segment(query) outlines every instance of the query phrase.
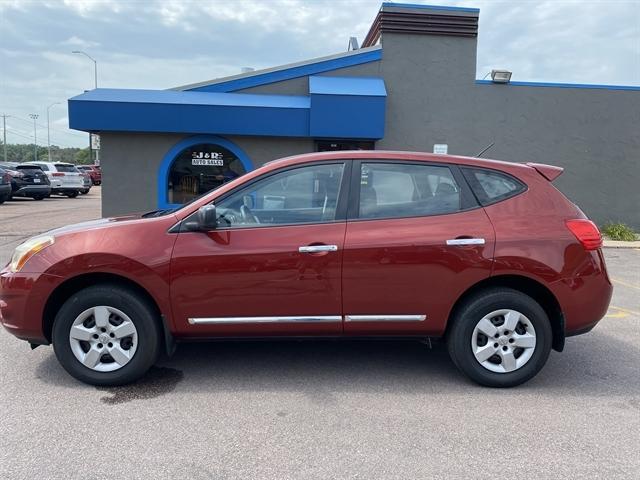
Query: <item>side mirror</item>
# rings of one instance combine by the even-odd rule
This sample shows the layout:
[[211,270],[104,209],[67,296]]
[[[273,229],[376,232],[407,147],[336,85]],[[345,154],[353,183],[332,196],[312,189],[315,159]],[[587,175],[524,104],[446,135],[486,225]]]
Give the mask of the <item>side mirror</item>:
[[215,205],[210,204],[202,206],[198,210],[196,216],[198,224],[198,230],[203,231],[207,231],[214,230],[217,226],[217,220],[216,209]]
[[182,230],[185,231],[203,231],[202,232],[214,230],[217,226],[216,210],[215,205],[204,205],[198,209],[198,211],[182,224]]

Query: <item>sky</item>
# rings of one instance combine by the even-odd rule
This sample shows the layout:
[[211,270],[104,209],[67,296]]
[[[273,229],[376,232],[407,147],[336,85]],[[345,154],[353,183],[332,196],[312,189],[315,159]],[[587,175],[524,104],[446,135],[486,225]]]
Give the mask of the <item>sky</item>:
[[[346,51],[350,35],[363,40],[381,4],[381,0],[197,0],[128,0],[0,0],[0,115],[7,114],[7,143],[33,143],[33,128],[29,114],[37,113],[36,132],[38,145],[47,145],[46,112],[49,107],[51,143],[61,146],[88,146],[88,134],[68,129],[67,99],[95,86],[93,64],[88,58],[70,52],[82,49],[98,61],[98,87],[161,89],[237,74],[242,67],[265,68]],[[513,71],[512,80],[603,84],[640,86],[640,0],[429,0],[412,2],[481,8],[476,78],[481,78],[494,67]]]

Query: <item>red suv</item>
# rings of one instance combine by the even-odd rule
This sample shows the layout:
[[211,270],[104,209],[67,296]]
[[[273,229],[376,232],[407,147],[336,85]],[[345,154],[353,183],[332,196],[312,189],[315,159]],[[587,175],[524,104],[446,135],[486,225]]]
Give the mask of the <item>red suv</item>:
[[510,387],[531,379],[544,365],[552,347],[561,352],[566,337],[590,331],[606,313],[612,292],[601,248],[602,241],[597,226],[550,184],[563,170],[549,165],[509,163],[471,158],[404,152],[360,151],[307,154],[275,161],[232,181],[178,209],[94,221],[50,231],[18,245],[10,263],[0,273],[0,319],[7,330],[34,345],[52,344],[57,358],[72,376],[95,385],[118,385],[136,380],[153,365],[161,351],[172,352],[177,341],[262,337],[330,338],[385,337],[422,339],[443,336],[456,367],[477,382],[487,386]]
[[97,186],[101,185],[101,170],[99,165],[76,165],[76,168],[81,172],[87,173],[90,177],[93,185]]

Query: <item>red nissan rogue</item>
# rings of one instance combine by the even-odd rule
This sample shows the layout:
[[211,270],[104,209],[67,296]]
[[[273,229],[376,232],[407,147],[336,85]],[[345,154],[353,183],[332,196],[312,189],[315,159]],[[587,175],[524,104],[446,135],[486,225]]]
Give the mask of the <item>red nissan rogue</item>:
[[541,164],[518,164],[462,157],[403,152],[361,151],[309,154],[273,161],[177,209],[92,221],[47,232],[18,245],[10,263],[0,273],[0,320],[8,331],[34,346],[52,344],[58,360],[72,376],[94,385],[119,385],[139,379],[154,363],[161,352],[172,353],[176,343],[190,340],[268,337],[325,338],[388,337],[422,339],[443,336],[454,364],[472,380],[487,386],[506,387],[521,384],[540,372],[552,348],[561,352],[566,337],[590,331],[606,313],[612,292],[601,249],[602,241],[598,228],[551,184],[563,169]]

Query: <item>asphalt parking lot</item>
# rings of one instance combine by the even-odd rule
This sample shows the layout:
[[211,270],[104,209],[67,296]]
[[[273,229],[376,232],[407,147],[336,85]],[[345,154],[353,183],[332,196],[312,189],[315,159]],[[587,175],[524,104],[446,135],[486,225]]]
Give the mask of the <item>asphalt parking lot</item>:
[[[1,478],[98,478],[271,479],[486,478],[639,478],[640,468],[640,249],[605,249],[615,293],[608,315],[592,333],[569,339],[562,355],[553,351],[545,369],[529,383],[511,390],[494,390],[476,386],[458,374],[441,345],[391,342],[252,342],[181,345],[173,358],[162,360],[143,381],[128,387],[100,389],[79,383],[67,375],[58,364],[50,347],[30,351],[29,346],[0,330],[0,474]],[[99,186],[86,195],[75,199],[17,200],[0,206],[0,263],[5,264],[17,242],[52,227],[99,217]]]

